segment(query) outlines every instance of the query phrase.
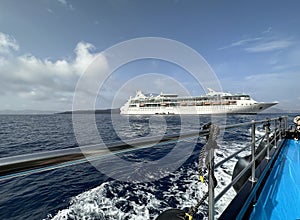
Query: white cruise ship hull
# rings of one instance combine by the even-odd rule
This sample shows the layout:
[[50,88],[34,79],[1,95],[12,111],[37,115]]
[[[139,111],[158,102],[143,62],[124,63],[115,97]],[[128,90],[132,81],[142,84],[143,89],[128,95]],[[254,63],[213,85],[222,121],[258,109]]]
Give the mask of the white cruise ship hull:
[[211,89],[207,89],[210,91],[205,96],[185,97],[179,97],[175,94],[164,94],[162,93],[156,96],[152,95],[145,95],[140,91],[137,92],[135,97],[130,97],[128,101],[120,109],[120,113],[128,115],[156,115],[154,114],[163,115],[200,115],[223,114],[255,114],[277,104],[277,102],[268,103],[255,101],[248,94],[237,94],[233,95],[229,93],[217,92]]
[[262,103],[257,103],[252,105],[246,106],[241,106],[237,105],[235,106],[221,105],[199,106],[184,106],[166,107],[162,106],[158,107],[131,107],[129,108],[125,106],[121,109],[121,114],[130,115],[173,115],[190,115],[194,114],[199,115],[224,114],[256,114],[278,103],[264,103],[260,102]]

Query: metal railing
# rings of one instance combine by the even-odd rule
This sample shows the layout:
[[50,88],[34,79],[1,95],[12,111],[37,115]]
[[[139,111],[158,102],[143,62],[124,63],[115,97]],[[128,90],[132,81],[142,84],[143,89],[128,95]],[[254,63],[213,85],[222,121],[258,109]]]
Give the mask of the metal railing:
[[[215,219],[215,211],[214,211],[216,203],[229,191],[229,189],[237,183],[250,168],[251,170],[251,175],[249,179],[254,185],[257,181],[255,174],[256,172],[256,160],[264,154],[266,154],[265,158],[268,162],[271,159],[270,154],[270,148],[274,142],[273,148],[276,149],[278,143],[277,139],[281,140],[287,128],[287,117],[279,117],[277,118],[269,119],[258,121],[252,121],[248,123],[242,123],[229,126],[225,127],[228,129],[229,128],[245,126],[251,126],[251,143],[240,149],[219,162],[215,166],[213,160],[209,165],[209,170],[214,170],[230,160],[231,160],[241,153],[245,151],[250,148],[251,160],[247,166],[226,186],[224,188],[219,194],[215,196],[214,187],[209,181],[208,188],[209,194],[210,194],[208,203],[209,207],[208,219],[211,220]],[[258,124],[263,124],[265,127],[265,133],[262,137],[256,138],[255,130]],[[266,142],[265,147],[256,155],[257,144],[265,140]],[[273,121],[273,129],[270,129],[271,123]],[[273,137],[271,141],[270,140],[271,130]],[[208,175],[213,174],[212,172]],[[268,123],[267,125],[264,123]]]
[[[251,168],[251,176],[249,180],[255,184],[256,180],[255,172],[256,164],[256,160],[266,152],[266,159],[270,160],[270,147],[274,142],[274,148],[277,148],[277,138],[281,139],[287,127],[287,117],[280,117],[271,119],[229,125],[219,126],[220,130],[224,130],[246,126],[251,126],[251,143],[233,153],[226,158],[215,164],[214,163],[214,150],[209,152],[211,160],[208,167],[209,173],[209,197],[208,195],[209,201],[209,219],[215,219],[215,205],[242,176]],[[99,159],[104,156],[112,154],[118,154],[139,149],[151,147],[155,144],[167,143],[190,139],[190,138],[207,136],[209,134],[209,130],[202,130],[204,131],[189,132],[181,134],[169,135],[165,135],[163,138],[159,137],[146,137],[133,140],[129,140],[125,143],[121,141],[106,145],[107,144],[98,144],[81,147],[37,153],[3,158],[0,158],[0,181],[6,179],[29,174],[45,171],[67,166],[86,162]],[[241,171],[219,194],[215,196],[215,190],[212,182],[212,178],[214,174],[214,170],[235,157],[250,148],[251,148],[251,160],[246,168]],[[272,123],[273,129],[265,129],[265,133],[262,137],[256,138],[255,130],[258,124],[263,124],[267,122]],[[266,146],[259,154],[255,155],[257,143],[260,143],[265,140],[267,140]],[[269,139],[272,130],[274,137],[270,143]]]
[[59,150],[48,151],[29,154],[0,158],[0,180],[8,179],[16,177],[55,169],[72,165],[88,162],[94,160],[98,160],[106,156],[114,154],[119,154],[140,149],[153,147],[164,143],[170,143],[183,140],[187,140],[199,136],[204,136],[208,134],[208,130],[182,133],[180,134],[166,135],[162,138],[161,136],[157,137],[142,137],[137,139],[115,142],[107,144],[103,143]]

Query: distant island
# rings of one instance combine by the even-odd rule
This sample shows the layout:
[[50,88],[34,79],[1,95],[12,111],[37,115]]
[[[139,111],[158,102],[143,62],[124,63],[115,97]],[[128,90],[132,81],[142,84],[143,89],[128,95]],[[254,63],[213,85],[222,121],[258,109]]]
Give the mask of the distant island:
[[[68,111],[57,113],[55,114],[73,114],[71,113],[78,114],[120,114],[120,109],[118,108],[114,109],[110,109],[98,110],[100,109],[94,110],[82,110],[72,111]],[[300,110],[285,110],[274,107],[269,108],[257,114],[276,114],[284,113],[300,113]]]
[[81,110],[71,111],[67,111],[56,113],[57,114],[120,114],[120,109],[118,108],[114,109],[107,109],[99,110],[101,109],[93,110]]
[[[71,113],[78,114],[120,114],[120,109],[118,108],[114,109],[108,109],[98,110],[100,109],[94,110],[82,110],[72,111],[68,111],[57,113],[55,114],[73,114]],[[286,113],[300,113],[300,110],[285,110],[274,107],[270,107],[272,108],[263,111],[257,114],[263,114]]]
[[103,114],[120,114],[120,109],[118,108],[114,109],[105,109],[89,110],[85,110],[71,111],[73,110],[58,112],[60,111],[52,111],[34,110],[0,110],[0,115],[43,115],[62,114]]
[[0,115],[43,115],[54,114],[58,112],[56,111],[48,110],[50,111],[42,110],[34,110],[30,109],[20,110],[13,110],[7,109],[5,110],[0,110]]
[[273,114],[288,113],[292,114],[296,113],[300,113],[300,110],[284,110],[279,108],[273,107],[270,108],[265,110],[257,114]]
[[[120,109],[118,108],[114,108],[116,109],[106,109],[86,110],[82,110],[72,111],[72,110],[60,112],[56,111],[51,111],[33,110],[0,110],[0,115],[36,115],[55,114],[103,114],[120,114]],[[288,113],[292,114],[299,113],[300,115],[300,110],[285,110],[278,108],[274,107],[270,107],[272,108],[263,111],[257,114],[273,114],[275,113],[280,114],[280,113],[284,114]]]

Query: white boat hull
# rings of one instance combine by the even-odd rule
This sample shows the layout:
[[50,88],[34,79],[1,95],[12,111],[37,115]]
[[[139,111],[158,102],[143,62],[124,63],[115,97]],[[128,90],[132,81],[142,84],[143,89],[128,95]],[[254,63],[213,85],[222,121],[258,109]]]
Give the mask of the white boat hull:
[[257,102],[248,95],[244,94],[239,94],[233,95],[229,93],[217,92],[211,89],[207,89],[210,91],[205,96],[185,97],[179,97],[175,94],[162,94],[155,96],[151,95],[144,95],[141,91],[137,91],[136,96],[129,99],[120,109],[121,114],[134,115],[152,115],[156,114],[163,115],[188,115],[200,115],[223,114],[255,114],[277,104],[277,102],[268,103],[262,102]]
[[156,115],[154,114],[163,115],[190,115],[194,114],[199,115],[224,114],[256,114],[278,103],[258,103],[253,105],[245,106],[241,106],[237,105],[235,106],[221,105],[199,106],[186,106],[166,107],[162,106],[158,107],[136,107],[126,108],[126,106],[122,107],[120,113],[127,115]]

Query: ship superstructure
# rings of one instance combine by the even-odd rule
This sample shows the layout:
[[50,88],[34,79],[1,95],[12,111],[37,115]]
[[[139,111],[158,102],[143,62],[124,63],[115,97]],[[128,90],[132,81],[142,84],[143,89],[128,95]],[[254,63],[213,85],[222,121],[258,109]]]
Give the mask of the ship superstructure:
[[255,114],[277,104],[277,102],[266,103],[253,100],[248,94],[233,94],[222,92],[217,92],[211,89],[208,89],[209,92],[205,96],[184,97],[180,97],[175,94],[165,94],[161,93],[158,95],[146,95],[141,91],[137,91],[135,97],[130,97],[128,101],[120,109],[121,114],[137,115],[162,114],[210,114]]

